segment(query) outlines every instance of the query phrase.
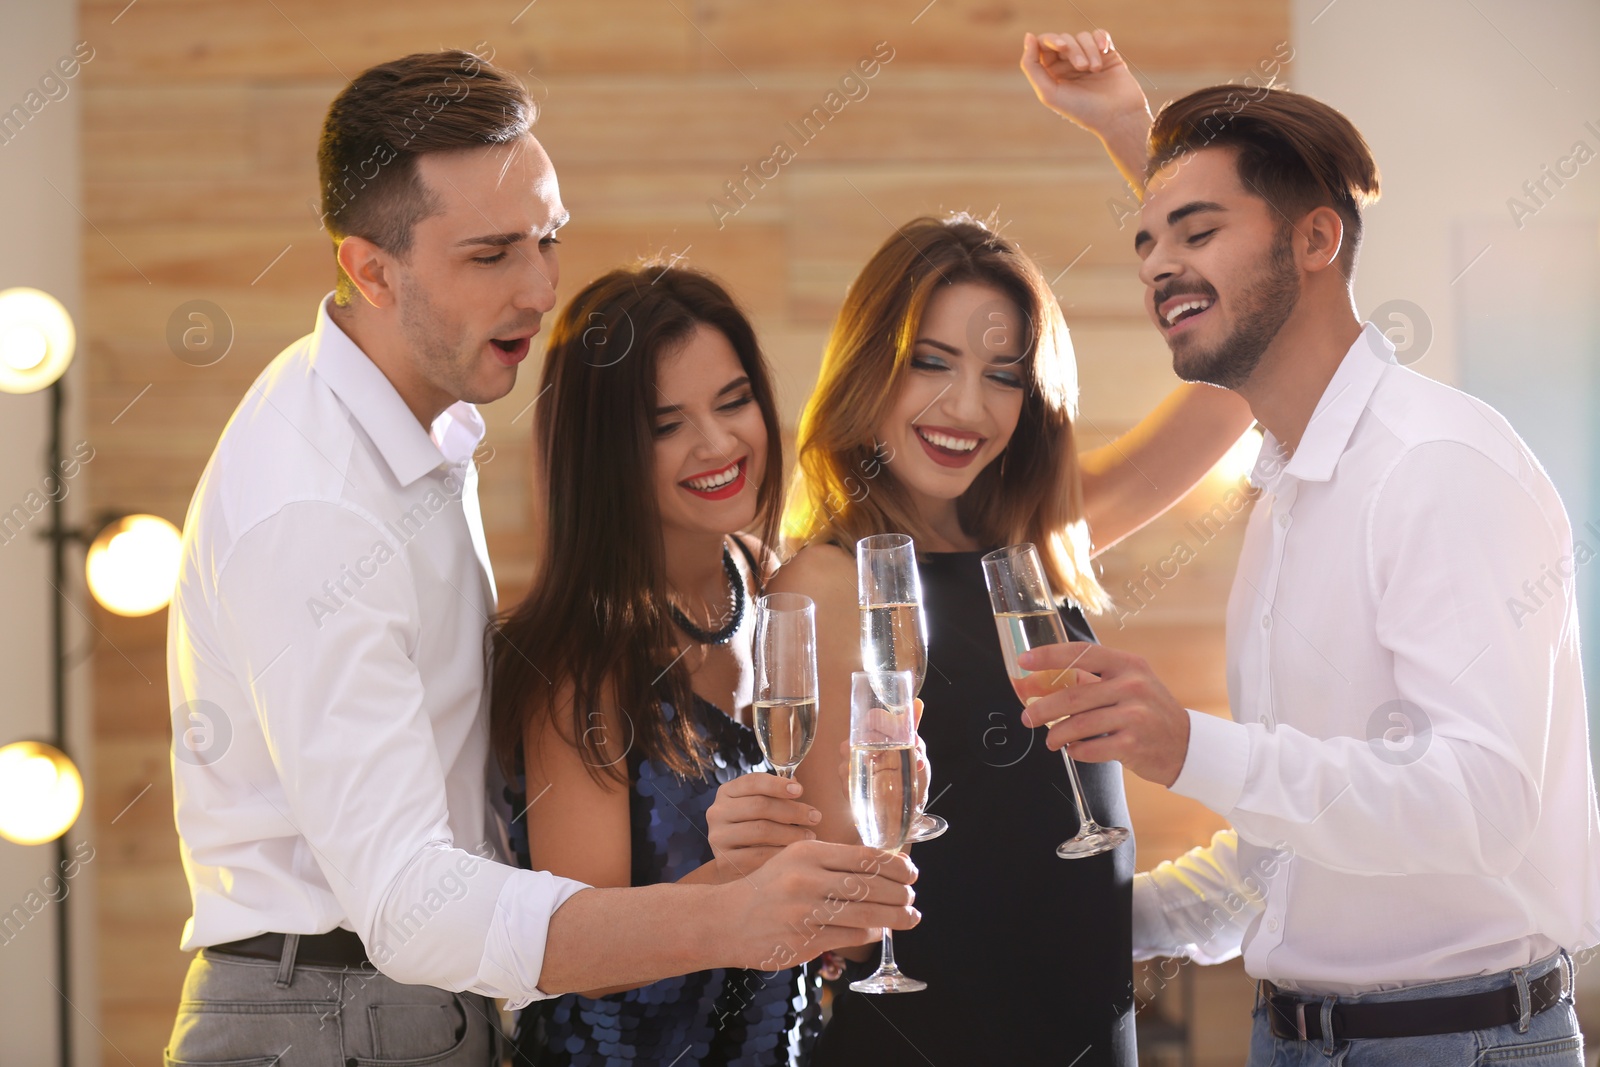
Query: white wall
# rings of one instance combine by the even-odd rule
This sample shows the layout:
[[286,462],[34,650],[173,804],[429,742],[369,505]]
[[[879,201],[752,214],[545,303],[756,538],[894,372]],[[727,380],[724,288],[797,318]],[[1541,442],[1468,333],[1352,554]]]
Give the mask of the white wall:
[[[56,87],[24,126],[8,140],[0,134],[0,287],[26,285],[54,293],[80,322],[80,246],[85,228],[74,206],[83,206],[79,187],[77,86],[65,81],[66,96]],[[50,521],[47,509],[9,542],[0,536],[0,742],[48,737],[51,730],[50,610],[49,545],[33,536]],[[64,904],[49,902],[14,937],[0,930],[0,1064],[39,1065],[56,1062],[56,1011],[55,924]],[[76,5],[64,0],[0,0],[0,114],[22,103],[76,42]],[[39,491],[47,469],[48,395],[0,396],[0,514]],[[99,1040],[85,1018],[98,1015],[93,971],[91,867],[67,884],[75,947],[71,996],[74,1005],[76,1063],[99,1064]],[[54,845],[24,847],[0,841],[0,916],[27,901],[30,891],[62,891],[46,879],[54,871]],[[74,704],[69,748],[92,785],[84,715],[90,678],[82,665],[68,677]],[[83,379],[81,363],[66,381],[70,406],[65,448],[80,439],[74,381]],[[87,629],[69,608],[68,646],[80,650]],[[69,577],[81,588],[81,550],[71,552]],[[68,485],[68,514],[83,496],[83,485]],[[86,819],[72,834],[73,841],[87,839]]]
[[[1600,5],[1591,0],[1333,0],[1292,0],[1294,61],[1289,85],[1340,108],[1366,136],[1382,172],[1383,196],[1367,213],[1367,235],[1357,277],[1358,308],[1365,314],[1389,298],[1409,299],[1428,311],[1436,331],[1432,348],[1416,368],[1447,382],[1458,382],[1460,371],[1453,280],[1464,265],[1453,252],[1453,230],[1461,223],[1504,224],[1514,234],[1507,199],[1526,198],[1521,186],[1565,155],[1580,137],[1600,152],[1600,134],[1584,127],[1589,120],[1600,130]],[[1536,216],[1539,223],[1563,225],[1571,236],[1573,255],[1592,256],[1600,236],[1600,164],[1585,166]],[[1499,258],[1492,250],[1479,265]]]

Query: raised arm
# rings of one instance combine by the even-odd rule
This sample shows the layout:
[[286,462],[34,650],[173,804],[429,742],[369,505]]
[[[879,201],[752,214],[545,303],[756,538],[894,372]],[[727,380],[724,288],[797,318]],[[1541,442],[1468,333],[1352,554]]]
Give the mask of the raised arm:
[[[1160,515],[1190,491],[1253,422],[1248,405],[1234,393],[1208,386],[1186,383],[1175,388],[1147,417],[1116,441],[1080,455],[1085,509],[1094,553],[1099,553]],[[1041,103],[1097,137],[1136,195],[1142,199],[1151,116],[1145,94],[1105,30],[1025,35],[1021,67]]]
[[1145,95],[1105,29],[1075,33],[1025,34],[1021,68],[1042,104],[1098,137],[1132,189],[1142,200],[1149,131],[1153,122]]
[[1248,403],[1236,393],[1204,384],[1184,383],[1175,388],[1162,402],[1129,431],[1112,442],[1079,455],[1086,518],[1089,527],[1093,554],[1098,554],[1153,520],[1185,496],[1254,422]]

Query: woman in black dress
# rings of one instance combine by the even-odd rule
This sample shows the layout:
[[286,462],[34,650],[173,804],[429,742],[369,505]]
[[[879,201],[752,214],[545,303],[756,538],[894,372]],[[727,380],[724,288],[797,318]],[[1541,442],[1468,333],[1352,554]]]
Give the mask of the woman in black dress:
[[[771,584],[817,600],[821,710],[816,750],[831,753],[845,734],[849,670],[860,669],[853,544],[861,536],[890,532],[909,533],[917,543],[930,639],[921,731],[932,767],[932,810],[949,820],[949,833],[914,850],[922,924],[894,940],[902,971],[929,984],[924,992],[894,995],[841,993],[817,1050],[816,1064],[1042,1064],[1131,1067],[1134,1057],[1131,922],[1132,839],[1110,853],[1064,862],[1053,849],[1077,829],[1065,769],[1040,732],[1025,729],[1002,659],[979,560],[984,551],[1021,540],[1037,543],[1073,639],[1094,639],[1082,612],[1108,603],[1090,567],[1092,529],[1096,549],[1113,543],[1171,505],[1196,483],[1251,423],[1243,401],[1220,390],[1183,385],[1124,439],[1078,458],[1073,433],[1077,375],[1062,316],[1038,268],[1011,243],[968,217],[916,219],[888,239],[852,285],[828,342],[818,385],[800,421],[798,468],[786,510],[785,539],[797,551]],[[798,772],[826,840],[855,840],[836,761],[812,759]],[[1080,765],[1088,803],[1104,825],[1130,825],[1119,764]]]

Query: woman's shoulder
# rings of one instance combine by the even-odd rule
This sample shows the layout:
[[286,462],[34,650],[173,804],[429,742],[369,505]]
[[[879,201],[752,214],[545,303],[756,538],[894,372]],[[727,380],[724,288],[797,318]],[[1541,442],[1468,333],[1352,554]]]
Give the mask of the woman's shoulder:
[[768,584],[769,591],[802,593],[817,599],[844,591],[854,602],[856,579],[856,568],[854,558],[841,547],[833,543],[813,542],[803,547],[782,565]]
[[745,568],[752,576],[757,587],[763,587],[772,577],[779,567],[780,561],[775,551],[766,546],[760,538],[752,533],[740,531],[730,535],[743,560]]

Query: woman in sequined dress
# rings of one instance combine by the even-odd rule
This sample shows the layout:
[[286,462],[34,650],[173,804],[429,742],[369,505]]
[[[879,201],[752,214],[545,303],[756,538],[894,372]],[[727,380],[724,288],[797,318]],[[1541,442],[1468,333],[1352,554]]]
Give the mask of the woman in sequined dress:
[[[521,864],[602,886],[724,880],[746,873],[788,842],[810,837],[815,810],[791,796],[789,783],[767,773],[754,733],[738,716],[750,704],[753,603],[763,584],[764,541],[773,537],[780,508],[781,442],[768,374],[749,322],[720,285],[699,272],[656,266],[608,273],[574,296],[552,331],[536,412],[534,482],[545,527],[531,591],[493,633],[491,721],[495,747],[511,783],[512,841]],[[699,1064],[747,1067],[805,1062],[819,1024],[819,981],[809,967],[702,971],[638,988],[567,995],[523,1010],[517,1038],[518,1064]]]

